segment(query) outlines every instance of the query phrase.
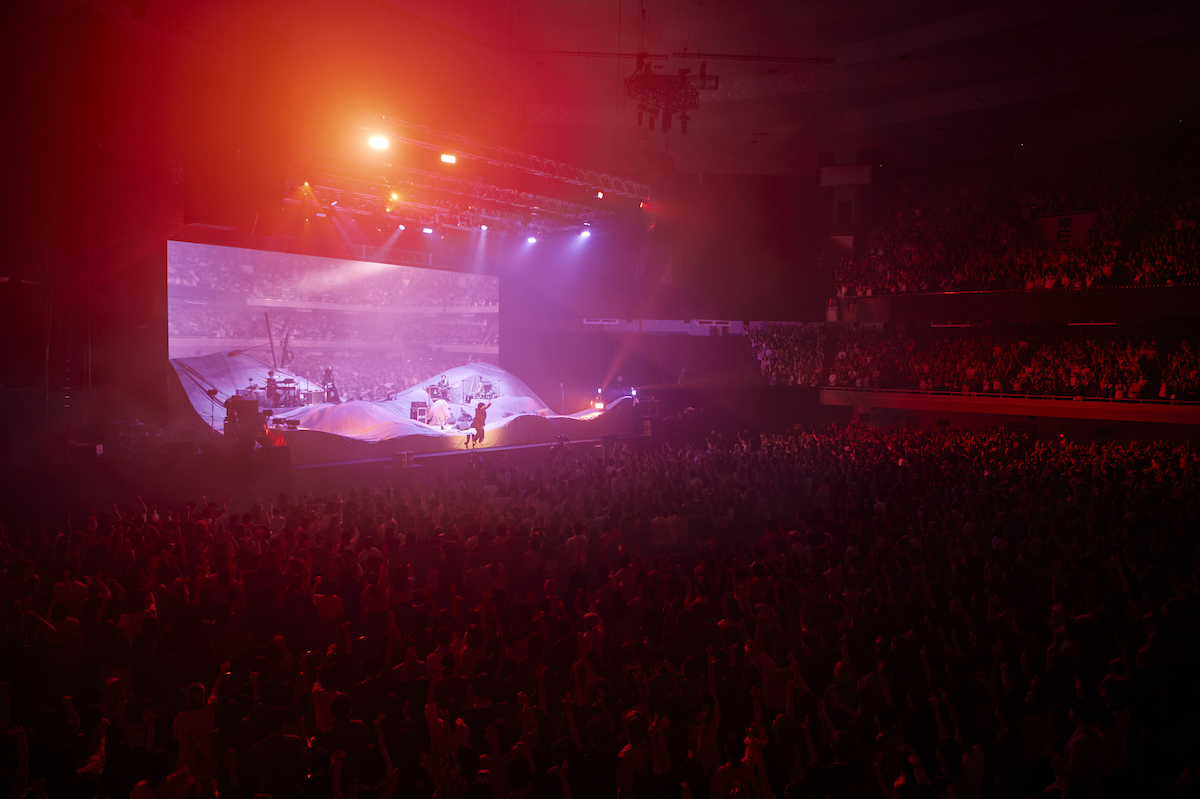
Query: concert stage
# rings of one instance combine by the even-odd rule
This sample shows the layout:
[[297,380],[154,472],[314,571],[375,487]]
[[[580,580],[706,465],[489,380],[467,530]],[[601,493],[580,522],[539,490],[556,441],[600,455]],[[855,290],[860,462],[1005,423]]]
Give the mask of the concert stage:
[[[471,423],[478,402],[490,403],[481,449],[552,443],[561,435],[573,440],[634,435],[634,400],[626,396],[601,410],[593,409],[570,415],[556,414],[519,379],[492,364],[477,362],[446,370],[386,400],[310,404],[287,408],[271,408],[269,439],[274,446],[289,446],[292,466],[383,459],[399,453],[424,454],[467,450],[472,432]],[[171,362],[195,413],[219,432],[234,431],[226,426],[225,402],[230,399],[255,400],[254,408],[268,410],[266,396],[244,387],[265,384],[269,365],[247,355],[218,353],[199,357],[175,359]],[[273,369],[279,379],[305,380],[282,369]]]

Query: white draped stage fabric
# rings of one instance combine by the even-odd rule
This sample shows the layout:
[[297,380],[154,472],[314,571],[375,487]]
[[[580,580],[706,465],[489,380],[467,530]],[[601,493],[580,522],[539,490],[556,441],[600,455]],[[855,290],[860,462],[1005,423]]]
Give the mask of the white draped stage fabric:
[[[549,443],[559,434],[574,439],[633,434],[633,403],[628,397],[600,411],[591,409],[567,416],[555,414],[523,381],[493,364],[476,362],[444,371],[388,399],[375,401],[353,400],[337,404],[325,403],[273,410],[275,419],[291,420],[296,426],[281,433],[291,451],[292,464],[330,463],[386,457],[399,452],[432,453],[466,449],[472,431],[470,427],[478,402],[489,403],[483,447]],[[222,353],[170,361],[193,408],[204,421],[223,431],[224,401],[251,384],[264,385],[270,366],[248,353],[231,356]],[[433,418],[446,416],[443,424],[427,423],[412,419],[414,402],[436,411]],[[320,389],[303,378],[275,368],[276,377],[303,381],[302,391]],[[439,399],[431,397],[431,387],[442,385]]]

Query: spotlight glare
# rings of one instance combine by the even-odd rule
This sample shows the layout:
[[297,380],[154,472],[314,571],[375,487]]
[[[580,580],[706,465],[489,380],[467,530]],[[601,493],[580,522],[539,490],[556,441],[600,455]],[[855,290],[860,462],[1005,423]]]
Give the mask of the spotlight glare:
[[398,200],[398,193],[394,192],[391,195],[391,199],[394,200]]
[[585,229],[580,234],[581,237],[590,237],[591,234],[590,231]]
[[433,229],[428,227],[422,228],[422,232],[426,234],[431,234],[433,233]]
[[406,229],[405,226],[406,225],[400,224],[398,227],[399,232],[400,231],[404,231]]
[[604,192],[602,191],[597,191],[596,195],[597,199],[603,199],[604,197]]
[[456,163],[456,155],[443,153],[440,157],[440,159],[443,163],[452,164]]
[[480,226],[480,230],[486,232],[488,229],[488,225],[484,224]]
[[308,181],[305,181],[304,184],[305,187],[309,187],[309,185],[310,185]]
[[389,145],[389,141],[387,137],[382,135],[374,135],[370,137],[369,142],[370,146],[375,149],[387,149]]
[[637,390],[635,389],[631,389],[631,396],[636,397],[637,395]]
[[527,243],[532,244],[536,243],[538,238],[531,236],[527,238]]

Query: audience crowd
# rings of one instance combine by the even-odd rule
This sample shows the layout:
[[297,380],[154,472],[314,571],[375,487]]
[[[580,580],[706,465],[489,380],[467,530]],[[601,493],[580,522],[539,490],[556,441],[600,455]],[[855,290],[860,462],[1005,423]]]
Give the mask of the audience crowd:
[[204,498],[168,508],[136,500],[0,534],[3,653],[0,659],[1,788],[11,797],[435,797],[439,799],[759,799],[821,797],[1107,797],[1195,795],[1197,758],[1199,454],[1193,444],[1049,445],[997,430],[850,428],[775,437],[575,458],[560,453],[534,471],[475,463],[453,479],[336,493]]
[[[841,259],[835,279],[838,297],[973,290],[1026,290],[1077,289],[1121,285],[1145,286],[1191,284],[1200,279],[1196,223],[1200,216],[1200,142],[1170,139],[1051,153],[1010,162],[1005,160],[927,170],[908,175],[889,193],[882,215],[868,237],[865,257]],[[1082,225],[1093,219],[1085,240],[1058,242],[1056,229],[1047,241],[1037,218],[1056,214],[1083,214],[1072,221]]]
[[1084,399],[1131,399],[1173,401],[1200,401],[1200,365],[1197,358],[1197,331],[1164,327],[1091,326],[1071,327],[1056,323],[1029,324],[1010,323],[942,329],[916,324],[861,325],[771,325],[749,332],[750,347],[760,362],[764,378],[775,384],[791,385],[921,390],[1039,396],[1066,396]]

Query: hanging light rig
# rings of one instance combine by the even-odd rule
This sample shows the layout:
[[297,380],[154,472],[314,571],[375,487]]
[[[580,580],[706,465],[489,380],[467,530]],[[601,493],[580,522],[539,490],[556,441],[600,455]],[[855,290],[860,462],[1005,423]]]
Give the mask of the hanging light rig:
[[625,94],[638,102],[638,123],[640,127],[644,117],[648,116],[649,130],[654,131],[656,117],[662,117],[661,130],[664,135],[670,130],[673,116],[678,118],[682,134],[687,134],[688,111],[696,110],[699,105],[699,92],[717,90],[720,77],[706,75],[706,63],[701,64],[698,75],[692,75],[690,69],[680,69],[677,75],[655,73],[645,53],[638,53],[637,65],[633,74],[625,78]]

